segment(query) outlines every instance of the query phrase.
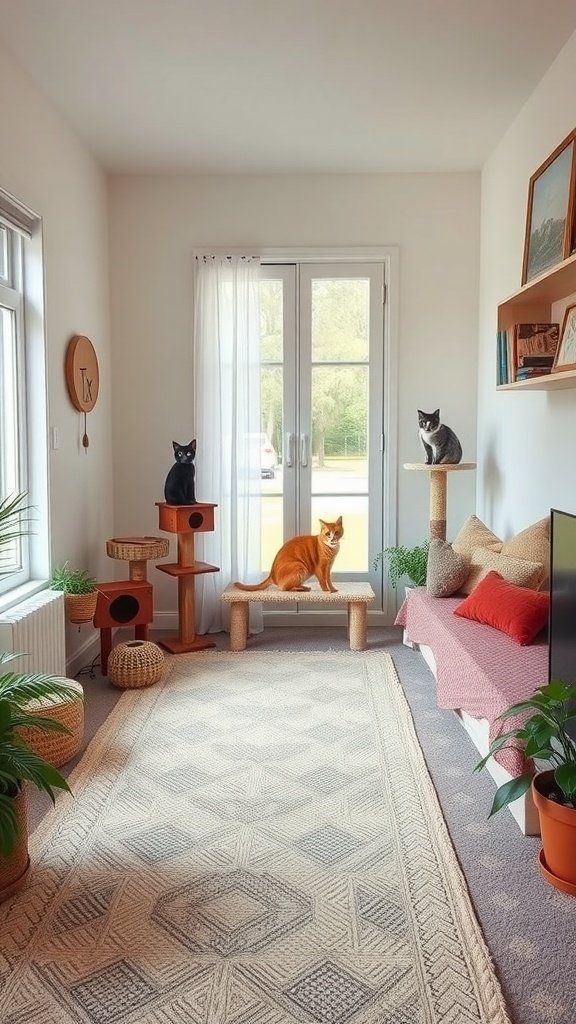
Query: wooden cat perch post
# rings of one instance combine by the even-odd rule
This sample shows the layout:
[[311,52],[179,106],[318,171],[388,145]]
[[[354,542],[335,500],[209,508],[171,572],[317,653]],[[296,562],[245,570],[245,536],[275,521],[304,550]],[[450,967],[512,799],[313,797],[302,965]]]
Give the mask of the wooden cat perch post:
[[407,463],[403,466],[407,470],[425,472],[429,473],[430,488],[429,539],[438,538],[446,541],[447,493],[447,477],[449,472],[471,470],[476,468],[476,463],[438,464]]
[[214,509],[218,506],[211,503],[198,503],[186,505],[170,505],[164,502],[155,502],[159,510],[159,529],[178,535],[178,562],[158,564],[157,568],[170,576],[178,578],[178,602],[179,632],[178,637],[159,640],[160,645],[175,654],[179,654],[214,647],[216,643],[207,637],[195,634],[195,575],[218,572],[219,567],[195,560],[194,543],[194,534],[200,532],[212,532],[214,528]]

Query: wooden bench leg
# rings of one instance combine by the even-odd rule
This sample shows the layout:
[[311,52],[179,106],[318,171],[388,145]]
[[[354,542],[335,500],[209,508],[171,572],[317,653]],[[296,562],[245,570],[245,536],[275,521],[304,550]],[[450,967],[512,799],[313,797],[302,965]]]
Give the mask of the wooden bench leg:
[[348,602],[349,618],[349,637],[351,650],[360,651],[366,649],[367,631],[367,607],[366,602]]
[[230,651],[241,651],[245,649],[247,644],[249,611],[248,602],[242,601],[238,602],[231,602],[230,607]]

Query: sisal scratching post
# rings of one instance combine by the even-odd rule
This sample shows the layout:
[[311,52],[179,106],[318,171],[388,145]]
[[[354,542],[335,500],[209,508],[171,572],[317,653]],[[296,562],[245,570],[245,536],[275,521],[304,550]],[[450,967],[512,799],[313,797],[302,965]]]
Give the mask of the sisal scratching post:
[[447,476],[449,472],[471,470],[476,468],[476,463],[467,463],[431,465],[419,463],[409,463],[404,465],[405,470],[428,472],[430,481],[429,486],[430,509],[429,514],[429,539],[437,539],[446,540],[447,504]]

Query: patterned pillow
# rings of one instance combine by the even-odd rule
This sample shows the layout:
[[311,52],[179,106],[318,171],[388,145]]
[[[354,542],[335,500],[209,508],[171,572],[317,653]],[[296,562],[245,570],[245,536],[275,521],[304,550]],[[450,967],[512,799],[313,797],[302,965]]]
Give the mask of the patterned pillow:
[[502,541],[474,515],[470,515],[451,544],[457,553],[471,558],[473,551],[477,548],[486,548],[493,551],[500,551],[502,547]]
[[450,597],[459,590],[468,577],[470,569],[470,558],[454,551],[451,544],[439,539],[431,539],[429,543],[427,566],[426,587],[428,594],[434,597]]
[[461,589],[463,594],[470,594],[481,580],[493,569],[505,579],[519,586],[538,591],[546,570],[542,563],[514,558],[478,546],[472,553],[470,571],[467,579]]
[[550,517],[545,517],[520,532],[502,545],[501,553],[512,557],[542,563],[545,568],[545,574],[539,589],[548,589],[550,554]]

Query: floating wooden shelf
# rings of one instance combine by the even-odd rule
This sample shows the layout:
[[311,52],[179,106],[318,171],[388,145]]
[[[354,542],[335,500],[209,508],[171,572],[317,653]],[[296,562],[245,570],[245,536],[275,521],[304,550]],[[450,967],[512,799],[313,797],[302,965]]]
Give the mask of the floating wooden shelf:
[[539,376],[525,380],[510,383],[496,386],[498,391],[511,391],[522,390],[541,391],[562,390],[576,387],[576,370],[567,370]]
[[[540,275],[525,285],[498,305],[498,330],[512,330],[516,323],[548,323],[557,322],[558,318],[553,315],[552,308],[554,303],[563,301],[576,292],[576,252],[559,264]],[[498,391],[550,391],[576,388],[576,370],[565,370],[496,386]]]

